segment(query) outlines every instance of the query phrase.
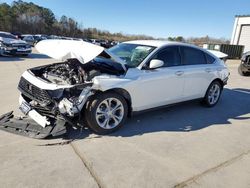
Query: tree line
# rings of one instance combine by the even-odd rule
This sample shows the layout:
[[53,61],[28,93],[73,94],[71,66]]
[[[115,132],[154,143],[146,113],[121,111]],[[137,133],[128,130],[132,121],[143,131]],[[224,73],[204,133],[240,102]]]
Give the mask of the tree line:
[[11,5],[9,5],[6,3],[0,3],[0,31],[15,32],[26,34],[39,34],[54,35],[70,37],[81,38],[94,38],[112,40],[117,40],[121,41],[135,39],[152,39],[154,38],[149,36],[143,35],[127,35],[120,33],[111,33],[108,31],[104,31],[94,28],[88,28],[84,29],[73,18],[68,17],[64,15],[57,19],[54,13],[49,9],[35,4],[31,2],[25,2],[21,0],[13,1]]
[[[156,39],[150,36],[144,35],[129,35],[121,33],[111,33],[107,31],[100,30],[96,28],[84,28],[76,21],[72,18],[68,17],[64,15],[59,18],[56,18],[55,14],[49,9],[35,4],[31,2],[25,2],[21,0],[13,1],[11,5],[4,3],[0,3],[0,31],[14,32],[18,32],[24,34],[39,34],[54,35],[70,37],[79,38],[86,38],[91,39],[91,38],[111,40],[120,41],[130,40],[145,39]],[[197,43],[207,41],[215,41],[220,43],[229,42],[224,39],[214,39],[207,36],[206,37],[185,39],[181,36],[176,37],[172,37],[164,38],[165,40],[185,42],[192,42]]]

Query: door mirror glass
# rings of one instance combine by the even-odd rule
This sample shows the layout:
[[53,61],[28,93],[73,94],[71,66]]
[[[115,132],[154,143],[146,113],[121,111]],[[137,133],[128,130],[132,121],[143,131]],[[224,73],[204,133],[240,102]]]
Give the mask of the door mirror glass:
[[150,61],[149,67],[150,69],[154,69],[162,67],[164,64],[164,62],[162,60],[154,59]]

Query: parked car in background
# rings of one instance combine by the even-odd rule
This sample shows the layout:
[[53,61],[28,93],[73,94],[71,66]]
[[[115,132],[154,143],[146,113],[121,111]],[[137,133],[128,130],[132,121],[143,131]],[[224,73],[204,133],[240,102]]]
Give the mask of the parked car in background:
[[34,45],[36,42],[36,41],[33,36],[34,35],[26,34],[25,35],[21,35],[21,39],[24,41],[26,41],[29,45],[34,46]]
[[101,46],[105,48],[109,48],[112,47],[111,42],[112,41],[106,40],[101,40],[100,43]]
[[112,41],[111,44],[111,46],[114,46],[120,44],[120,42],[118,41]]
[[244,53],[241,59],[241,64],[240,64],[238,69],[240,74],[240,75],[247,76],[249,74],[250,76],[250,51],[245,53]]
[[86,38],[82,38],[83,41],[87,42],[92,43],[92,41],[90,39]]
[[0,30],[0,55],[25,55],[25,56],[31,53],[31,46],[26,42],[20,39],[17,39],[16,36],[15,36],[10,33],[6,32],[1,32]]
[[51,35],[47,37],[45,38],[47,39],[61,39],[61,37],[56,35]]
[[21,39],[21,35],[23,35],[19,32],[11,32],[11,34],[15,36],[17,39]]
[[99,46],[101,45],[101,41],[98,39],[90,39],[91,43]]
[[108,49],[84,41],[62,40],[46,40],[38,43],[36,47],[39,52],[56,59],[61,59],[58,63],[38,67],[30,69],[24,72],[20,80],[18,87],[21,93],[19,101],[22,112],[32,118],[41,126],[38,133],[48,130],[63,130],[63,126],[67,123],[74,125],[86,123],[94,132],[101,134],[107,134],[116,130],[122,126],[128,116],[135,112],[142,111],[154,108],[196,99],[200,99],[209,107],[215,106],[219,100],[224,86],[227,83],[229,72],[224,62],[213,54],[205,50],[192,45],[182,43],[163,41],[133,41],[125,42]]
[[35,34],[37,35],[33,35],[34,41],[35,39],[35,44],[43,40],[46,40],[50,38],[49,36],[41,34]]

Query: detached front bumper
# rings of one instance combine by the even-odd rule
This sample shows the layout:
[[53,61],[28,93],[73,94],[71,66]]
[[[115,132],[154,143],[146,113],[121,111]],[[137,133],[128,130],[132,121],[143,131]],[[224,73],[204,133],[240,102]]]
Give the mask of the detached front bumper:
[[0,116],[0,129],[5,131],[24,136],[41,139],[41,138],[45,138],[49,136],[58,136],[62,135],[66,133],[66,121],[61,118],[57,118],[53,120],[55,121],[50,122],[48,117],[42,115],[30,106],[29,105],[22,96],[20,96],[19,101],[21,109],[21,111],[25,113],[24,114],[29,116],[30,118],[24,117],[26,118],[14,118],[13,112],[11,112],[4,114]]
[[20,105],[19,109],[26,115],[27,115],[31,118],[37,123],[41,126],[44,127],[48,126],[46,125],[51,125],[51,123],[46,116],[43,116],[40,114],[28,104],[28,102],[24,100],[24,99],[21,94],[19,98],[19,105]]

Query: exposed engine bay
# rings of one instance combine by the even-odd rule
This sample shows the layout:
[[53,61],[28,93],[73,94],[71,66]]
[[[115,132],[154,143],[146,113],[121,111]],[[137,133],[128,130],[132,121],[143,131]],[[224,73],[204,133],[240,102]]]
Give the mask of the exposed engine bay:
[[33,73],[37,76],[47,81],[48,82],[60,85],[65,85],[67,84],[72,85],[86,83],[90,82],[94,77],[103,74],[115,75],[119,75],[124,73],[123,69],[121,68],[119,64],[112,62],[111,64],[110,60],[109,60],[102,58],[97,58],[86,64],[84,64],[80,63],[77,59],[68,59],[66,62],[53,64],[48,66],[37,67],[30,70]]
[[62,85],[63,84],[68,84],[72,85],[76,84],[83,83],[85,79],[87,76],[81,66],[72,66],[72,64],[70,63],[62,63],[64,64],[53,65],[46,68],[45,69],[43,74],[42,75],[43,78],[48,81],[53,83]]

